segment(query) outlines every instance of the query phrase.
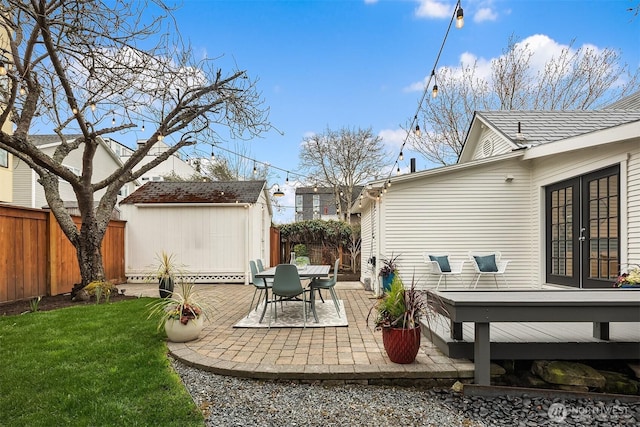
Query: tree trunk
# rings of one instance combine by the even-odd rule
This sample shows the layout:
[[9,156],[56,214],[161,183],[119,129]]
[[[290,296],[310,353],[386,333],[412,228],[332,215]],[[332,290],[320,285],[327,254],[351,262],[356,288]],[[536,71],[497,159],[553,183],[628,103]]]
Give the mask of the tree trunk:
[[85,286],[93,280],[105,280],[105,275],[101,250],[101,245],[104,232],[100,232],[96,223],[90,225],[84,224],[80,231],[80,238],[76,247],[77,256],[82,280],[82,285]]

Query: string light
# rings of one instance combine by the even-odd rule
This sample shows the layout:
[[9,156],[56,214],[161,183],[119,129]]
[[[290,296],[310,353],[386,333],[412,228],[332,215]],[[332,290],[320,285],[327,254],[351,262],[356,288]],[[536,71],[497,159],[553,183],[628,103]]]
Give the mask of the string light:
[[72,108],[72,113],[75,115],[79,114],[78,113],[78,109],[75,107]]
[[24,87],[20,87],[19,91],[20,95],[24,96],[26,93],[26,91]]
[[0,76],[5,76],[7,73],[7,69],[4,63],[5,62],[0,61]]
[[145,130],[145,126],[144,121],[143,119],[141,130],[143,133]]
[[254,160],[253,170],[253,174],[254,176],[258,174],[257,173],[256,163]]
[[[400,175],[400,167],[399,162],[404,160],[403,150],[412,131],[417,137],[421,137],[421,131],[419,126],[417,123],[418,119],[418,115],[424,102],[432,80],[434,81],[431,92],[433,99],[438,95],[438,87],[435,77],[435,69],[436,69],[454,20],[456,21],[456,28],[462,28],[464,24],[464,15],[460,0],[458,0],[456,4],[444,37],[439,50],[430,76],[429,79],[425,85],[421,98],[417,105],[416,112],[411,123],[408,128],[405,138],[401,146],[399,155],[393,167],[397,166],[396,173]],[[392,174],[393,168],[389,174],[390,176]]]
[[460,5],[459,1],[457,5],[456,20],[456,28],[461,29],[464,25],[464,17],[463,10],[460,6]]
[[111,121],[113,127],[114,125],[115,127],[116,122],[115,115],[115,113],[113,113],[112,122]]
[[91,111],[94,112],[95,112],[97,107],[96,106],[95,102],[92,102],[90,105]]

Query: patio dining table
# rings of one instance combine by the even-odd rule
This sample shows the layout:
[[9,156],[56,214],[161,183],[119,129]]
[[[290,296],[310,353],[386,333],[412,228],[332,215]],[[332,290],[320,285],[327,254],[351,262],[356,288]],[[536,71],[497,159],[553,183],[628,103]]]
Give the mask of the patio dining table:
[[[329,276],[331,266],[327,265],[307,265],[303,267],[298,267],[298,273],[301,279],[311,279],[325,277]],[[276,267],[271,267],[271,268],[264,270],[255,275],[256,277],[265,279],[269,278],[273,279],[275,276]],[[269,290],[272,282],[267,282],[267,288],[265,292],[265,302],[260,321],[261,323],[265,315],[267,306],[270,301],[269,298]],[[316,323],[318,323],[317,313],[315,307],[315,299],[314,292],[311,292],[311,308]]]

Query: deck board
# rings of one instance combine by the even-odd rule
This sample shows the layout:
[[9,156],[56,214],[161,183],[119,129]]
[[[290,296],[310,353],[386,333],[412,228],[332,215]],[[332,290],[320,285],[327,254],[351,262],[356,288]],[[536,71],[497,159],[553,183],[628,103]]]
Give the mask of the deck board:
[[[530,359],[542,356],[551,357],[577,359],[601,358],[640,359],[640,323],[611,322],[610,327],[610,341],[596,339],[592,334],[592,323],[586,322],[495,322],[490,325],[491,351],[491,359],[511,358],[516,359]],[[474,324],[469,322],[463,323],[463,340],[459,341],[450,339],[449,318],[438,314],[435,319],[429,322],[430,327],[425,328],[425,336],[433,341],[443,352],[451,357],[461,357],[473,359]],[[434,332],[431,337],[429,331]]]

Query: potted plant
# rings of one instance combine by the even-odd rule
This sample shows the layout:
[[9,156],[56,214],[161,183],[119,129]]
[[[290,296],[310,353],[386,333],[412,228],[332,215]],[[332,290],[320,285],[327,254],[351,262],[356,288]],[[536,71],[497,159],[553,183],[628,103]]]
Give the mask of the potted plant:
[[163,251],[155,255],[156,263],[151,266],[152,271],[148,276],[148,280],[157,279],[159,283],[159,293],[161,298],[171,298],[176,280],[183,273],[184,265],[177,263],[175,254],[169,253]]
[[432,312],[429,303],[422,293],[416,289],[415,279],[407,290],[403,284],[399,276],[395,275],[388,292],[371,308],[367,317],[367,324],[373,312],[375,312],[374,320],[375,330],[382,330],[383,344],[386,352],[391,361],[403,364],[410,363],[414,361],[420,346],[421,336],[420,320],[422,316],[429,316]]
[[640,287],[640,266],[636,266],[631,268],[626,272],[621,274],[617,279],[614,285],[615,287],[626,288],[631,288]]
[[398,272],[398,270],[396,262],[399,256],[399,255],[394,257],[393,255],[389,258],[382,258],[382,266],[380,270],[379,275],[382,279],[383,288],[384,292],[388,292],[394,279]]
[[163,298],[151,304],[149,318],[154,317],[158,317],[158,330],[164,327],[168,340],[174,342],[184,342],[193,340],[198,338],[203,326],[205,317],[208,318],[208,314],[210,310],[202,298],[198,295],[194,283],[180,280],[179,291],[173,292],[171,296]]

